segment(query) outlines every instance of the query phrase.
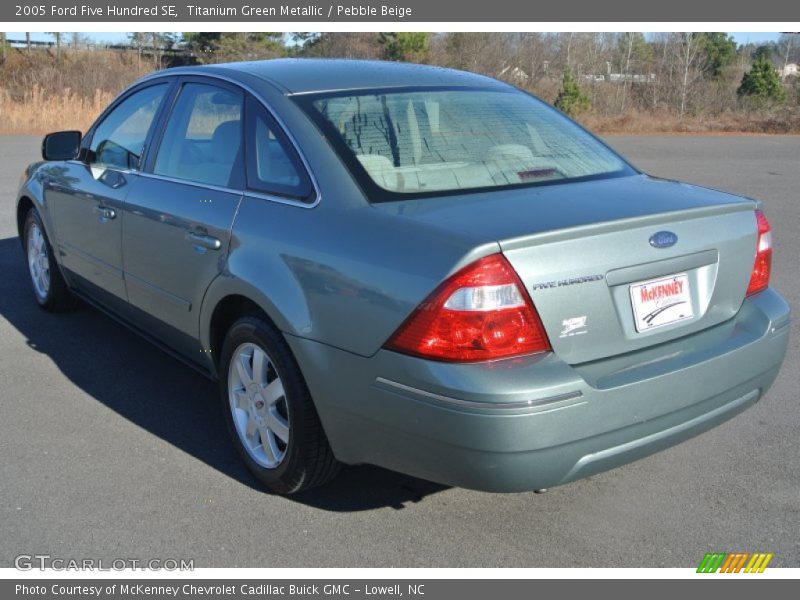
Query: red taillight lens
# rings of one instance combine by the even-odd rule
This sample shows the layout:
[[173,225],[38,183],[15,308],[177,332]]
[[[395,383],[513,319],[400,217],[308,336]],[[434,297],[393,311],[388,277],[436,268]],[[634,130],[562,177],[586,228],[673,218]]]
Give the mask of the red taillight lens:
[[513,268],[500,253],[482,258],[462,269],[445,281],[424,301],[414,311],[385,345],[391,350],[444,361],[459,362],[483,361],[551,350],[550,345],[542,323],[522,283]]
[[765,215],[759,210],[755,211],[758,228],[758,232],[756,254],[750,280],[747,290],[748,296],[762,291],[768,287],[771,270],[772,248],[771,227]]

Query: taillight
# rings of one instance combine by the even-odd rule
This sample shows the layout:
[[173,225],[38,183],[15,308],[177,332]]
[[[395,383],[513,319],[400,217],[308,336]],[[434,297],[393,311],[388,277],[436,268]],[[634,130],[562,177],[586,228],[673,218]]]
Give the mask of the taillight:
[[765,215],[759,210],[755,211],[758,228],[758,233],[755,259],[747,292],[748,296],[762,291],[768,287],[771,270],[772,248],[771,227]]
[[483,361],[551,350],[550,344],[540,319],[519,277],[502,254],[493,254],[468,265],[446,280],[416,308],[385,345],[389,348],[399,352],[445,361],[458,362]]

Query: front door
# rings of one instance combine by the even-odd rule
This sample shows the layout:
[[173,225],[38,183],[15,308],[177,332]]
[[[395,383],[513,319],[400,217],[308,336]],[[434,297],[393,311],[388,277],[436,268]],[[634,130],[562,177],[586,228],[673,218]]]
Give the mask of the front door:
[[44,183],[45,200],[54,215],[57,242],[63,266],[74,276],[70,278],[78,287],[85,288],[94,296],[99,290],[124,300],[126,296],[122,265],[122,214],[126,197],[138,177],[139,159],[160,105],[169,87],[169,83],[161,83],[138,89],[117,103],[94,129],[84,159],[55,164],[48,169],[50,175]]

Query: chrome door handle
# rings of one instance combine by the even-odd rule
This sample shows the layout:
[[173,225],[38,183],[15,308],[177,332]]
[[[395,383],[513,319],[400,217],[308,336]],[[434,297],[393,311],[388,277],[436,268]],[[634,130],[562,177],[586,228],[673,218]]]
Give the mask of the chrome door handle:
[[219,250],[221,247],[221,240],[215,237],[205,234],[191,232],[187,234],[187,239],[194,244],[213,250]]
[[116,213],[114,209],[109,208],[102,206],[95,206],[94,211],[99,215],[101,219],[110,220],[116,218]]

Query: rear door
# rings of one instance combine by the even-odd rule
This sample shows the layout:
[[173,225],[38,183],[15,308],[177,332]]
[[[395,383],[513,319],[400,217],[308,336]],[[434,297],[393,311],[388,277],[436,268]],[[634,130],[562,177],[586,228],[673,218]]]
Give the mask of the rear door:
[[226,262],[232,222],[241,198],[245,180],[243,149],[244,93],[234,86],[210,78],[188,77],[179,80],[178,89],[170,110],[165,112],[156,151],[149,156],[146,172],[127,198],[122,236],[125,275],[129,300],[133,310],[133,317],[175,349],[198,361],[201,357],[198,338],[198,314],[203,296],[210,283],[222,270]]
[[55,217],[56,235],[63,266],[77,276],[73,278],[76,284],[95,296],[102,294],[106,300],[115,298],[124,300],[126,296],[122,265],[121,241],[122,223],[121,215],[127,195],[137,180],[140,167],[139,161],[149,139],[158,110],[168,91],[170,82],[162,81],[145,85],[132,91],[112,106],[88,135],[81,153],[81,160],[67,161],[45,184],[45,197]]

